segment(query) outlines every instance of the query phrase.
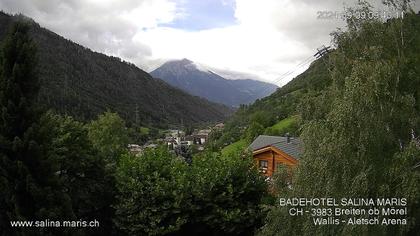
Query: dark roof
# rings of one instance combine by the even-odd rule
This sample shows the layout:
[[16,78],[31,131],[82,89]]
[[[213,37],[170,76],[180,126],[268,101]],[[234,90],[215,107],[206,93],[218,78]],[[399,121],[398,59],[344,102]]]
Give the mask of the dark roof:
[[190,135],[187,136],[183,139],[186,141],[194,141],[194,136]]
[[260,149],[265,147],[272,146],[282,151],[295,158],[299,158],[302,152],[302,144],[300,139],[295,137],[290,137],[290,140],[288,144],[287,139],[287,137],[276,136],[260,135],[250,144],[249,149],[253,151]]

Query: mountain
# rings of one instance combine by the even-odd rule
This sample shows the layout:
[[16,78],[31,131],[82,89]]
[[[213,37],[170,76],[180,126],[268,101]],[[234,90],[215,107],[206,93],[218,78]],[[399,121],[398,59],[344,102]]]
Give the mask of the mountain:
[[192,96],[160,80],[152,78],[149,74],[132,64],[125,62],[118,58],[94,52],[41,27],[33,21],[23,16],[10,16],[0,11],[0,40],[5,36],[10,25],[18,19],[28,21],[31,26],[30,34],[38,48],[38,58],[41,87],[39,97],[40,103],[63,114],[68,114],[83,120],[88,120],[107,110],[115,111],[128,121],[149,125],[161,126],[166,125],[176,125],[182,123],[192,123],[224,120],[231,112],[231,109],[225,106],[209,102],[204,99]]
[[202,97],[214,102],[221,103],[230,106],[237,107],[241,104],[249,104],[260,98],[265,97],[273,92],[278,88],[275,85],[251,79],[242,79],[230,80],[223,77],[202,65],[193,62],[187,59],[180,60],[175,60],[166,62],[161,66],[150,73],[153,77],[161,79],[174,86],[194,95]]

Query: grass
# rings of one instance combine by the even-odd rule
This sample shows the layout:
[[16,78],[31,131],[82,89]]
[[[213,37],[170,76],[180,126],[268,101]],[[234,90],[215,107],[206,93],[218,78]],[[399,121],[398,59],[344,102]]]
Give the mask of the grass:
[[147,135],[149,135],[150,131],[150,129],[146,127],[140,127],[140,134]]
[[245,139],[242,139],[229,145],[223,148],[222,151],[221,150],[223,156],[228,156],[237,152],[241,152],[245,150],[247,148],[248,144]]
[[[297,123],[298,123],[298,116],[291,116],[280,121],[272,126],[267,128],[264,133],[270,135],[282,135],[287,132],[291,132],[295,131]],[[225,147],[221,150],[222,155],[224,156],[228,156],[238,152],[241,152],[245,150],[249,144],[245,139],[240,139],[240,140],[229,145]]]
[[280,134],[292,131],[294,125],[295,126],[297,124],[298,120],[298,116],[291,116],[280,121],[272,126],[267,128],[265,131],[266,134]]

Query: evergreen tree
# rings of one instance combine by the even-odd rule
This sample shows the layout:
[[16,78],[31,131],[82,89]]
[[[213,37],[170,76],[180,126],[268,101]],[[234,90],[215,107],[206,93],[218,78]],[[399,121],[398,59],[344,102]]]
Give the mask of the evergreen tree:
[[[24,23],[17,22],[11,29],[4,41],[0,51],[0,177],[0,229],[4,235],[9,235],[18,232],[30,231],[28,228],[10,228],[10,220],[19,220],[72,219],[73,215],[69,197],[63,193],[55,171],[55,165],[48,159],[46,148],[49,144],[48,134],[41,132],[40,121],[41,114],[36,103],[39,86],[36,67],[36,49],[29,36],[29,27]],[[46,234],[49,229],[44,229]]]
[[43,124],[42,127],[50,127],[48,131],[50,132],[53,138],[52,144],[49,148],[49,156],[53,158],[58,165],[58,176],[62,186],[71,198],[72,206],[76,219],[81,219],[89,221],[95,220],[99,221],[99,227],[76,229],[72,230],[72,233],[80,232],[89,235],[93,234],[98,235],[110,234],[113,229],[112,219],[114,215],[114,209],[110,206],[114,203],[115,189],[114,170],[109,171],[106,167],[106,161],[93,146],[91,142],[88,138],[88,131],[86,125],[73,119],[72,117],[62,117],[48,112],[42,119]]

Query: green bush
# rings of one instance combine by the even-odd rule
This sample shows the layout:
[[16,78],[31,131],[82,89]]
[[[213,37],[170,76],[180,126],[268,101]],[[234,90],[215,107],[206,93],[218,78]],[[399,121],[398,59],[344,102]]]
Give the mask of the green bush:
[[202,233],[209,235],[247,235],[251,235],[261,224],[264,217],[264,212],[261,207],[261,201],[267,193],[267,184],[254,165],[251,158],[238,155],[225,158],[218,154],[205,154],[194,158],[192,164],[189,165],[163,148],[155,150],[149,150],[139,157],[124,155],[120,162],[117,172],[117,179],[119,192],[118,203],[115,207],[117,216],[115,222],[120,229],[131,235],[161,235],[165,234],[186,235],[194,235]]

